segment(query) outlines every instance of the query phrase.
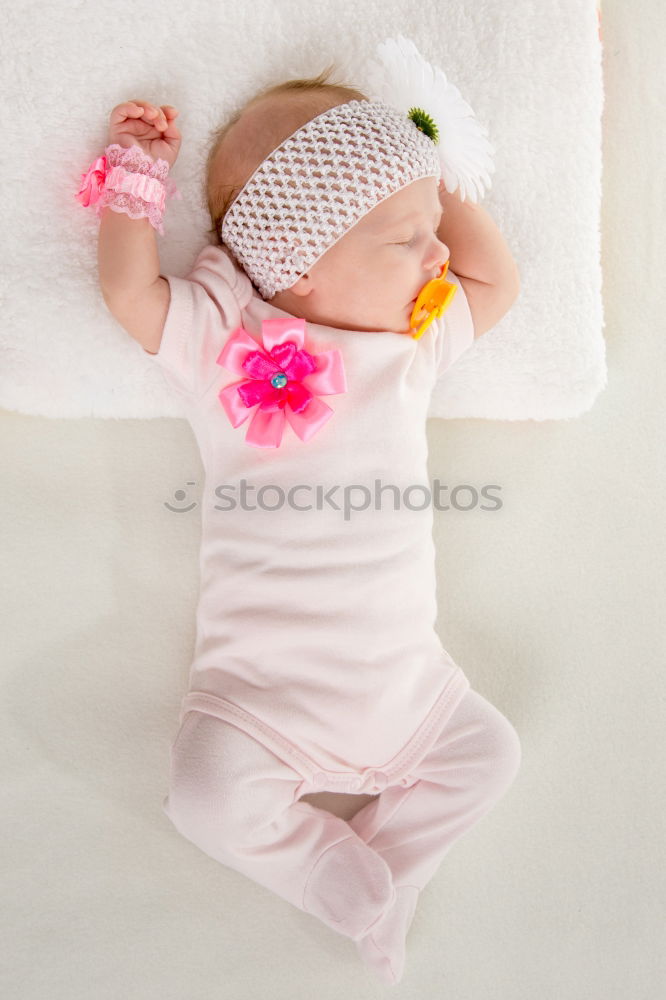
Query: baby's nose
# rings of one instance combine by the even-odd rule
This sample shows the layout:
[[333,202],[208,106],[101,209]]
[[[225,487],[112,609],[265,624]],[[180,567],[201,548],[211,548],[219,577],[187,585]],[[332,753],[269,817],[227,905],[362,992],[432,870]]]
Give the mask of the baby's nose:
[[449,248],[445,244],[438,240],[434,250],[427,265],[428,270],[436,269],[436,274],[431,276],[435,277],[439,276],[440,271],[450,256]]

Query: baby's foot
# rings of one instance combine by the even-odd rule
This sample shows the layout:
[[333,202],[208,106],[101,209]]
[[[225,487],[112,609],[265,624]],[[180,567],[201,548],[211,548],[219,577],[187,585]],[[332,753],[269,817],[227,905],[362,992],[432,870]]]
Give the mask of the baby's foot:
[[357,951],[366,965],[374,971],[382,982],[393,985],[399,982],[403,974],[405,962],[406,936],[413,918],[419,893],[418,888],[411,886],[396,887],[396,899],[393,906],[372,929],[368,934],[356,942]]

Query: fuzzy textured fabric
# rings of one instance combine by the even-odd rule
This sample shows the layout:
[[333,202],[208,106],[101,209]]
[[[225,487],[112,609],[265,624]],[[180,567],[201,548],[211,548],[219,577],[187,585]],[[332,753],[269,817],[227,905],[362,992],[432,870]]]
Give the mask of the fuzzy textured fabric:
[[164,237],[157,236],[162,274],[185,275],[210,237],[203,190],[203,172],[210,134],[260,88],[293,76],[315,75],[334,61],[353,85],[355,64],[371,55],[378,41],[405,32],[428,60],[441,66],[474,110],[496,150],[493,186],[483,203],[498,224],[520,267],[522,296],[496,328],[484,335],[436,388],[429,416],[540,420],[575,417],[587,411],[606,382],[600,259],[602,57],[595,0],[561,0],[556,6],[516,0],[511,4],[465,0],[443,7],[438,0],[421,0],[416,20],[412,0],[340,0],[327,8],[300,0],[262,1],[248,6],[210,0],[187,7],[134,0],[129,8],[67,3],[40,7],[38,17],[26,16],[26,3],[11,4],[5,11],[2,80],[5,108],[1,173],[3,194],[4,254],[0,292],[4,316],[0,333],[0,406],[26,414],[54,417],[184,417],[184,403],[171,392],[160,371],[106,310],[97,279],[97,219],[74,199],[83,173],[106,146],[109,114],[114,106],[131,98],[177,106],[184,145],[171,175],[183,197],[167,206]]

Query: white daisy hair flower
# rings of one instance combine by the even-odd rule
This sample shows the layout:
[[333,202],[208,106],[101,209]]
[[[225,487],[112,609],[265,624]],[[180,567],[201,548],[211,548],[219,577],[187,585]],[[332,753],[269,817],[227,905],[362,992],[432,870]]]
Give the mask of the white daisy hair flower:
[[490,174],[494,172],[494,149],[486,137],[488,132],[477,122],[472,109],[442,70],[426,61],[411,40],[401,35],[378,44],[375,59],[371,59],[357,75],[372,99],[384,101],[412,118],[418,127],[435,142],[446,190],[451,194],[459,188],[461,200],[468,198],[475,203],[484,196],[484,186],[491,188]]

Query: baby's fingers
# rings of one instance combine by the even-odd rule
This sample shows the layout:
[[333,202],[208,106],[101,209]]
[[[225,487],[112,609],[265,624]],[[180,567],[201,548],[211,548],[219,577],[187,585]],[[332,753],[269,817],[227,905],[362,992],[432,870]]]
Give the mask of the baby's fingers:
[[165,139],[181,138],[181,134],[176,125],[176,119],[180,112],[172,106],[168,105],[162,105],[161,110],[163,116],[163,122],[157,126]]
[[136,100],[126,102],[115,107],[111,115],[111,125],[117,125],[129,120],[141,120],[147,125],[159,131],[165,129],[168,124],[168,119],[161,108],[144,101]]
[[116,106],[111,113],[110,120],[112,124],[119,124],[128,118],[135,119],[141,118],[144,113],[145,109],[144,105],[139,102],[129,101]]

